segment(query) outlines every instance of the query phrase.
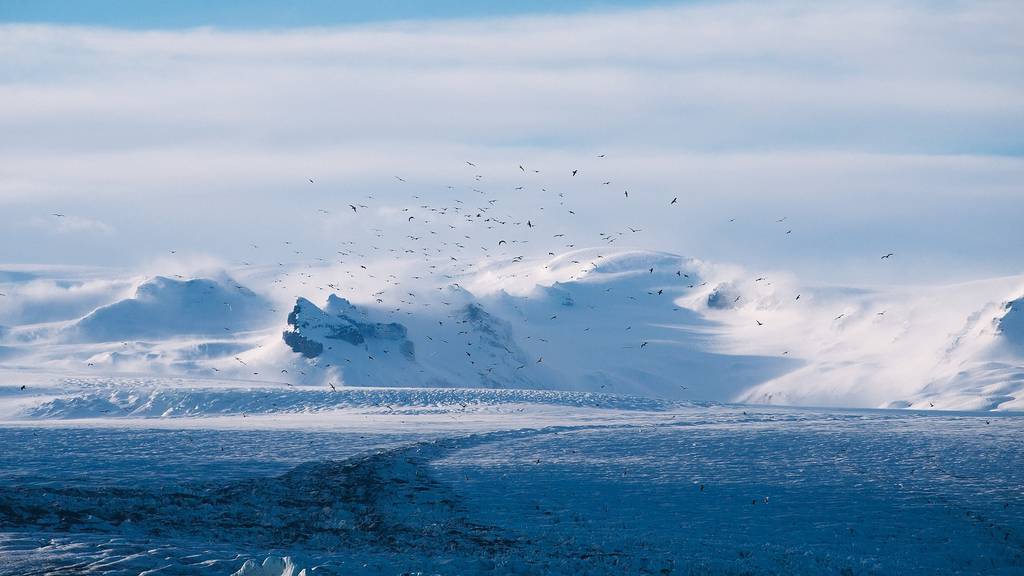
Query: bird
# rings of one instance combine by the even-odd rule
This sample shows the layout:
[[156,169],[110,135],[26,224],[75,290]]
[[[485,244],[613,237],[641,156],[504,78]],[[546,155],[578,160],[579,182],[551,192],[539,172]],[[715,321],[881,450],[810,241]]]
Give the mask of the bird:
[[674,197],[670,203],[670,205],[676,204],[678,199],[676,196],[675,199]]
[[572,169],[572,176],[576,176],[578,171],[579,170],[574,169],[573,171]]
[[757,320],[755,320],[758,326],[762,326],[764,325],[761,321]]
[[895,255],[893,254],[895,253],[887,253],[887,254],[882,256],[881,259],[888,259]]
[[355,214],[357,211],[357,207],[354,205],[350,204],[349,206]]

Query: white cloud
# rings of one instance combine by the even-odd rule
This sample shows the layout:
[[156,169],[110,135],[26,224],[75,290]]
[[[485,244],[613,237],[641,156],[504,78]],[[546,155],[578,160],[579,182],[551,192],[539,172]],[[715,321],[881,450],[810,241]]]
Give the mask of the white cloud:
[[[505,193],[498,208],[518,217],[536,213],[556,189],[572,197],[581,217],[574,220],[547,212],[545,226],[571,229],[582,244],[623,220],[650,222],[649,246],[744,263],[857,269],[865,252],[898,244],[903,252],[921,251],[912,273],[951,265],[942,255],[956,249],[960,265],[1000,271],[1008,245],[1024,243],[1024,233],[1004,227],[1024,214],[1024,159],[1023,6],[1015,2],[942,3],[812,3],[781,1],[708,3],[653,9],[490,20],[419,22],[331,29],[227,32],[209,29],[153,32],[19,25],[0,26],[0,227],[0,247],[13,245],[10,224],[31,214],[76,209],[117,223],[119,243],[70,245],[48,242],[0,249],[0,259],[147,258],[171,248],[217,252],[226,260],[242,259],[250,241],[266,246],[371,238],[367,219],[346,214],[347,204],[371,195],[387,206],[449,201],[448,185]],[[767,212],[790,213],[798,226],[796,242],[765,241],[749,220]],[[610,205],[600,181],[635,190],[634,206]],[[686,218],[659,210],[662,194],[686,196]],[[542,170],[520,193],[520,162]],[[719,227],[729,215],[749,223],[738,230]],[[476,184],[465,160],[475,161],[486,179]],[[319,206],[331,210],[330,226],[313,219]],[[582,169],[580,178],[567,178],[570,168]]]
[[54,215],[47,219],[39,217],[33,218],[30,223],[34,227],[55,234],[69,234],[88,233],[108,235],[115,233],[113,226],[99,220],[73,215],[62,214]]

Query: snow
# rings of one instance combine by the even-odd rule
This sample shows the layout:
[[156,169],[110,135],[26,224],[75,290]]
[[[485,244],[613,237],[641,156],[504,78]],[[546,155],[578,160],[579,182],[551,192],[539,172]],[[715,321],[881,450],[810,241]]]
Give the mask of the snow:
[[308,576],[306,569],[297,567],[293,558],[287,556],[283,557],[276,557],[272,556],[267,558],[261,563],[257,563],[252,560],[247,560],[239,570],[231,575],[233,576]]
[[[9,324],[0,332],[0,367],[122,375],[208,377],[326,387],[455,387],[579,390],[680,400],[923,409],[1020,410],[1024,398],[1024,331],[1019,316],[1024,277],[1009,277],[948,286],[891,287],[814,286],[777,271],[757,273],[667,253],[618,248],[578,248],[546,258],[486,258],[475,265],[446,265],[440,258],[422,275],[423,265],[396,259],[365,264],[211,270],[205,278],[152,277],[126,285],[127,280],[104,271],[55,270],[8,276],[0,319]],[[28,313],[47,322],[24,323],[26,310],[39,308],[40,297],[72,302],[57,308],[51,314]],[[80,316],[102,293],[114,300]]]
[[173,336],[204,334],[222,334],[226,331],[251,329],[262,324],[269,314],[269,304],[247,288],[236,284],[230,277],[220,281],[208,279],[179,280],[157,276],[139,284],[133,297],[97,309],[66,328],[66,338],[79,341],[118,341],[142,339],[158,339]]

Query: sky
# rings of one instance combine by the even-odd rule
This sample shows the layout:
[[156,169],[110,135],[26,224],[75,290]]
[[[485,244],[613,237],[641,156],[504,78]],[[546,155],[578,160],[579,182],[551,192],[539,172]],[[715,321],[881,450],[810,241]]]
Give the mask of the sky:
[[[537,236],[564,233],[580,246],[602,244],[600,234],[640,228],[618,242],[761,269],[783,269],[814,281],[853,283],[949,282],[1024,273],[1024,6],[1018,2],[620,2],[514,3],[515,10],[492,3],[437,2],[355,3],[340,9],[335,3],[44,1],[0,0],[0,263],[142,267],[172,252],[234,265],[253,259],[252,244],[266,262],[331,256],[342,241],[398,246],[425,230],[407,225],[403,210],[473,201],[479,188],[510,221],[532,220]],[[472,240],[488,245],[504,234],[526,239],[522,228],[481,232]],[[890,266],[878,268],[879,255],[896,252]],[[523,251],[550,249],[536,238]],[[368,207],[352,214],[349,203]]]
[[489,18],[522,14],[558,13],[646,6],[671,5],[670,1],[634,0],[518,0],[514,2],[469,2],[465,0],[384,0],[373,2],[318,0],[289,1],[275,0],[179,0],[172,2],[153,0],[4,0],[1,4],[0,19],[9,22],[83,25],[141,29],[167,29],[209,26],[228,29],[337,26],[361,23],[402,20]]

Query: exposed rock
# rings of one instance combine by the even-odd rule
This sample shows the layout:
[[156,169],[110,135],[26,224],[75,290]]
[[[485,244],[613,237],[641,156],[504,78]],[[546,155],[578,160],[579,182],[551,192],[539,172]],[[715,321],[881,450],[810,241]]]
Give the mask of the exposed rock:
[[321,309],[305,298],[298,298],[293,309],[288,316],[289,329],[283,333],[284,342],[294,351],[308,358],[315,358],[322,354],[326,340],[340,341],[355,346],[366,346],[369,341],[388,342],[397,344],[400,352],[408,360],[415,360],[415,352],[413,343],[407,339],[406,327],[398,323],[375,323],[359,319],[365,315],[345,299],[332,295],[329,299],[325,309]]

